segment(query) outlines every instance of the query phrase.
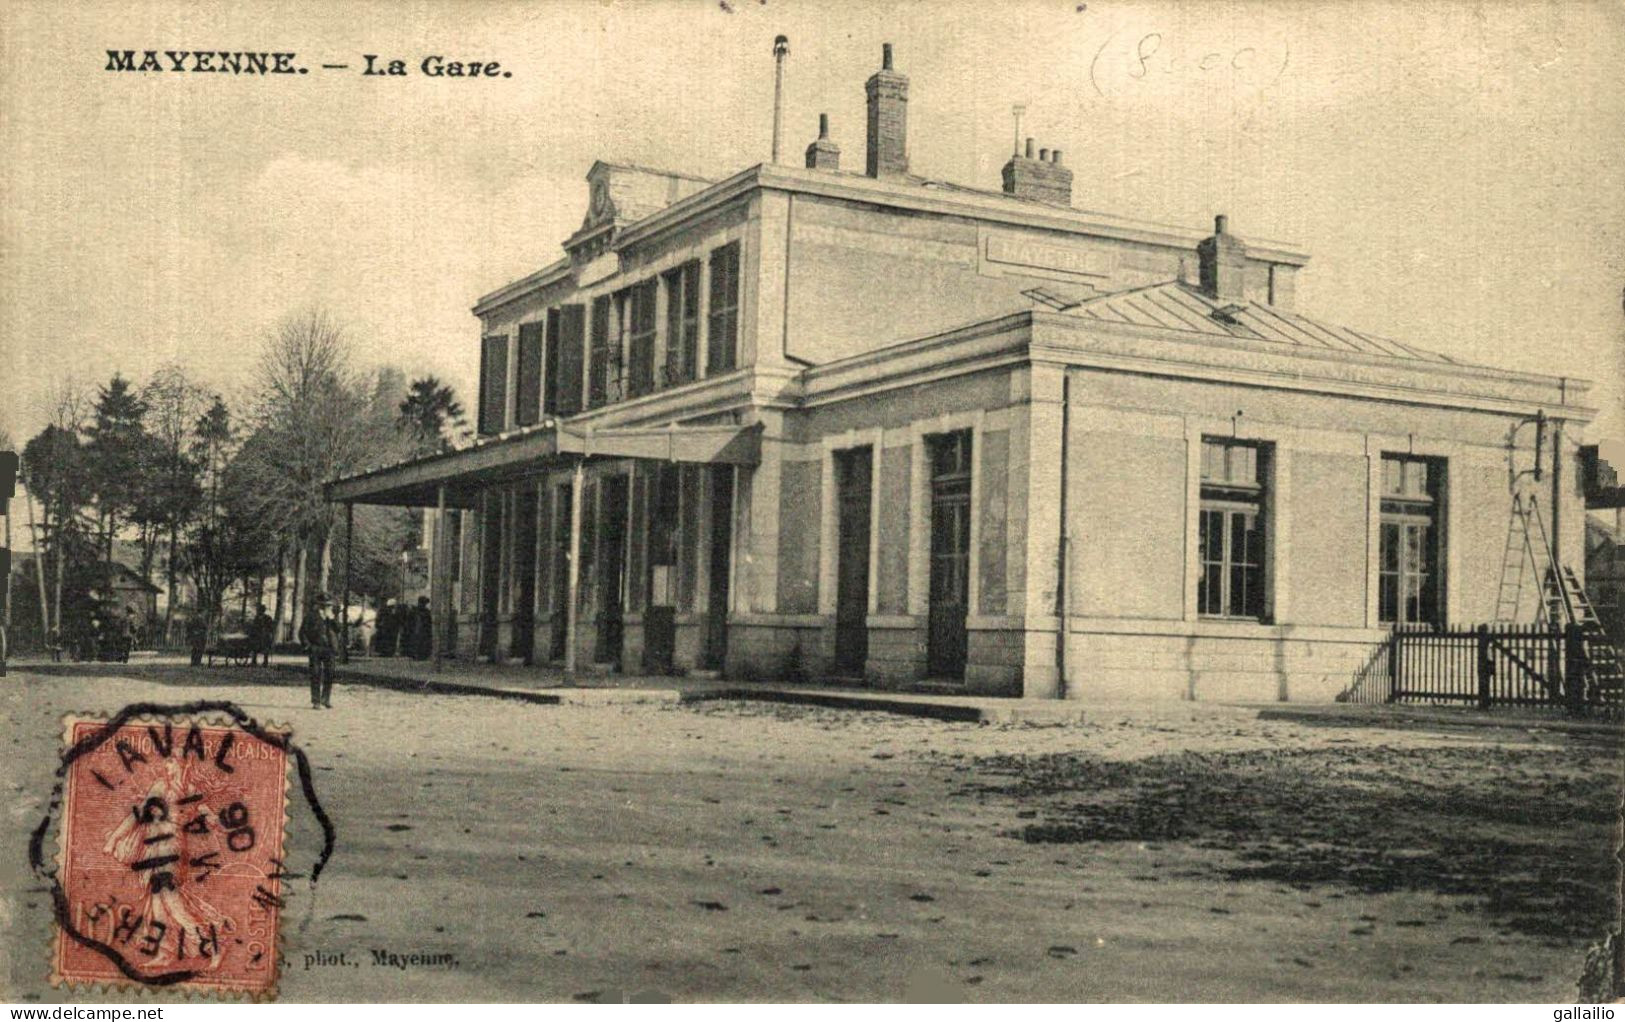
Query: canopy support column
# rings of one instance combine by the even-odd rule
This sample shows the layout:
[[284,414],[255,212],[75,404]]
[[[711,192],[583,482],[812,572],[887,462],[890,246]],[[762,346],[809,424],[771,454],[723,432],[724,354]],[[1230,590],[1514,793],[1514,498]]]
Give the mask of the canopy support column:
[[446,494],[445,484],[437,485],[437,510],[431,544],[430,584],[431,618],[430,627],[433,670],[441,670],[444,651],[445,603],[441,576],[443,572],[446,559],[443,547],[445,534]]
[[349,603],[351,594],[354,517],[354,502],[346,501],[345,506],[345,538],[341,606],[341,647],[338,659],[341,664],[349,664],[350,632]]
[[579,560],[581,537],[582,492],[584,484],[584,458],[577,458],[573,472],[570,501],[570,532],[567,577],[565,676],[566,684],[574,685],[577,680],[577,655]]

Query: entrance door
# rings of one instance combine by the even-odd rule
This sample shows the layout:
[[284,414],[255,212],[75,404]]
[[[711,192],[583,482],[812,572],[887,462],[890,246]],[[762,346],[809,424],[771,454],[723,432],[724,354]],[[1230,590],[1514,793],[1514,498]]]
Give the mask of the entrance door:
[[551,540],[552,579],[550,659],[557,661],[565,658],[568,626],[569,572],[572,488],[570,483],[554,487],[553,524]]
[[835,660],[837,670],[843,673],[862,676],[867,658],[867,620],[869,599],[872,449],[863,447],[835,453],[838,513]]
[[647,532],[647,576],[645,580],[645,668],[652,673],[670,673],[674,665],[676,632],[677,574],[677,538],[679,514],[679,466],[667,463],[653,466]]
[[513,540],[515,545],[512,563],[518,585],[517,601],[513,611],[513,635],[509,656],[530,665],[534,660],[536,577],[536,552],[538,513],[538,493],[533,485],[526,485],[518,491],[515,498]]
[[600,518],[600,556],[598,581],[599,607],[595,660],[600,663],[611,663],[620,669],[622,653],[627,514],[630,505],[628,476],[623,474],[606,476],[601,483]]
[[734,471],[732,465],[715,465],[710,467],[709,481],[711,494],[708,575],[708,593],[704,650],[704,664],[707,669],[720,670],[725,666],[727,643],[727,618],[728,614]]
[[931,514],[928,637],[928,672],[933,678],[963,679],[966,660],[970,529],[971,432],[966,430],[928,438],[931,466]]

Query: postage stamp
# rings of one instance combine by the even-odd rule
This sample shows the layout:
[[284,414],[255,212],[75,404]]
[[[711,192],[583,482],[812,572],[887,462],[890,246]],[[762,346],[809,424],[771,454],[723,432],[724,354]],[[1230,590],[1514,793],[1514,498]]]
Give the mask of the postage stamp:
[[57,924],[52,953],[52,982],[177,987],[263,998],[274,996],[279,961],[278,928],[284,902],[284,851],[291,747],[286,729],[265,728],[242,716],[130,714],[128,710],[113,720],[69,718],[65,723],[61,808],[55,892]]

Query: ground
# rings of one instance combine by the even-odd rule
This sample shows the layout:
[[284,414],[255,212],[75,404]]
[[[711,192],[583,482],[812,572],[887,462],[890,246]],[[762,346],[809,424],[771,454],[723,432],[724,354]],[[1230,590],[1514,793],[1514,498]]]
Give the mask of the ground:
[[[311,711],[296,679],[262,670],[178,668],[148,677],[10,675],[2,684],[8,828],[0,836],[0,999],[62,1001],[46,983],[48,887],[26,869],[26,836],[47,808],[62,713],[204,697],[232,700],[261,720],[290,724],[313,762],[316,789],[337,827],[337,849],[316,890],[296,878],[283,927],[283,1000],[809,1000],[1566,1001],[1573,997],[1588,947],[1612,917],[1610,852],[1619,767],[1614,736],[1536,728],[1445,727],[1343,717],[1304,721],[1261,718],[1259,709],[1193,703],[1090,708],[1080,725],[948,723],[864,712],[729,702],[536,706],[477,696],[426,695],[339,684],[332,711]],[[314,823],[294,805],[292,859],[313,855]],[[376,964],[374,954],[450,956],[428,965]]]

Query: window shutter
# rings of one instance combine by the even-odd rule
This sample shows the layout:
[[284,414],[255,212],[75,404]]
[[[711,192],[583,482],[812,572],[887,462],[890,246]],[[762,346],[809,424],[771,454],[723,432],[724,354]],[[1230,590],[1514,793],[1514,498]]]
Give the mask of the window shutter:
[[545,350],[543,361],[543,392],[541,413],[545,416],[554,416],[560,414],[560,381],[562,369],[560,360],[561,338],[561,319],[560,308],[548,309],[546,319]]
[[479,392],[477,407],[477,433],[482,436],[487,435],[491,432],[487,418],[488,398],[490,383],[489,357],[490,353],[489,338],[482,337],[480,347]]
[[580,304],[563,306],[560,312],[560,323],[558,409],[560,415],[573,415],[582,411],[582,382],[585,354],[585,306]]
[[507,368],[507,345],[508,339],[506,335],[494,335],[486,339],[483,361],[482,386],[482,433],[488,435],[499,434],[505,427]]
[[518,336],[518,366],[516,408],[516,424],[520,426],[534,425],[539,422],[542,378],[542,366],[543,322],[521,324]]

